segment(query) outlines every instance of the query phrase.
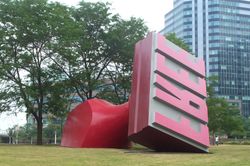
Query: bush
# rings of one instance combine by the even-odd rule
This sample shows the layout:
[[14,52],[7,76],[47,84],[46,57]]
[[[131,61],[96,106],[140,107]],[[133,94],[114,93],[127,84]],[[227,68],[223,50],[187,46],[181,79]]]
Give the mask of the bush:
[[224,141],[224,144],[239,145],[250,145],[250,140],[246,139],[237,139],[233,140],[228,140]]

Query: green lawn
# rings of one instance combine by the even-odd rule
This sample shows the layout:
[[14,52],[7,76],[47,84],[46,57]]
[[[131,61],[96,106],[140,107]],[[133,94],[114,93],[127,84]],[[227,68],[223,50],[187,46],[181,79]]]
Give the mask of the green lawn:
[[148,165],[153,166],[153,165],[160,166],[183,166],[187,165],[194,166],[202,166],[206,165],[211,166],[215,165],[222,166],[239,166],[243,165],[250,166],[250,145],[226,145],[214,146],[210,148],[210,153],[206,154],[182,153],[159,153],[150,151],[146,149],[134,149],[130,150],[116,149],[76,149],[53,146],[38,146],[16,145],[0,145],[0,166],[70,166],[106,166],[110,165],[119,166],[130,166],[139,165],[144,166]]

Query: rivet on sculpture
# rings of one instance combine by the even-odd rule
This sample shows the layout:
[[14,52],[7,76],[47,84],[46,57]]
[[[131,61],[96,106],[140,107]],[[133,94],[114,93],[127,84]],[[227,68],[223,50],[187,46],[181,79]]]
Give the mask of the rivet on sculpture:
[[158,151],[170,151],[193,152],[208,152],[209,140],[209,133],[207,125],[208,119],[207,108],[205,100],[206,96],[205,68],[204,61],[195,57],[167,40],[159,34],[154,33],[150,33],[147,37],[136,44],[135,51],[131,95],[129,103],[129,131],[128,135],[131,140],[135,142]]

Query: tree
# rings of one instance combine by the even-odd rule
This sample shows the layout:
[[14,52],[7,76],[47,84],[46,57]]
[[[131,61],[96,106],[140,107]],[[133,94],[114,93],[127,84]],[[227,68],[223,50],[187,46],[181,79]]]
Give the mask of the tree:
[[242,120],[240,116],[240,111],[237,109],[229,105],[227,101],[226,100],[221,98],[209,97],[207,100],[208,109],[209,117],[209,121],[208,125],[210,130],[213,135],[216,133],[224,133],[228,135],[228,136],[232,135],[233,132],[237,131],[244,132]]
[[43,127],[42,118],[42,114],[49,111],[48,107],[47,96],[51,94],[51,90],[54,84],[52,83],[59,79],[54,77],[52,67],[53,63],[47,58],[53,53],[50,48],[52,44],[58,43],[57,38],[59,36],[63,26],[66,21],[71,20],[69,13],[68,8],[57,3],[48,3],[47,0],[0,0],[0,75],[0,79],[4,84],[4,88],[0,90],[1,111],[11,110],[11,107],[15,106],[18,111],[25,110],[27,114],[34,116],[37,124],[37,144],[42,144],[42,131]]
[[62,135],[61,131],[60,124],[51,123],[49,124],[44,129],[44,139],[47,140],[47,143],[57,143],[58,138],[60,141],[61,139],[61,133]]
[[218,76],[211,76],[207,78],[206,81],[207,89],[207,93],[208,97],[213,98],[217,96],[215,96],[214,87],[218,85]]
[[250,135],[250,118],[244,118],[243,121],[244,129],[246,133],[245,132],[246,137],[248,137],[249,139]]
[[[116,90],[117,84],[113,78],[124,71],[124,73],[128,71],[127,77],[130,77],[133,52],[133,48],[136,41],[142,38],[145,34],[147,28],[145,26],[142,20],[133,18],[128,21],[123,20],[116,14],[112,14],[110,11],[110,5],[106,3],[93,3],[81,1],[78,8],[74,8],[71,10],[74,21],[74,27],[64,36],[62,36],[59,45],[54,45],[54,50],[57,54],[51,58],[56,64],[55,68],[71,82],[70,86],[74,87],[74,91],[83,101],[94,97],[97,95],[100,97],[105,97],[100,93],[100,89],[107,88],[103,85],[111,84]],[[125,81],[118,85],[124,85]],[[128,88],[126,84],[126,96]]]
[[105,76],[110,82],[109,86],[104,87],[102,92],[98,96],[105,99],[119,104],[123,103],[127,101],[130,93],[131,85],[132,71],[135,43],[142,39],[143,39],[148,31],[148,29],[145,25],[143,19],[137,19],[132,17],[128,20],[120,20],[114,27],[109,39],[111,44],[113,44],[113,48],[116,52],[117,56],[114,57],[110,65],[110,67],[105,70]]
[[211,77],[207,79],[208,86],[207,84],[208,97],[207,100],[208,112],[209,120],[208,124],[210,131],[214,138],[216,132],[217,133],[224,133],[231,137],[237,130],[238,134],[244,132],[242,118],[240,115],[240,111],[236,108],[232,106],[230,106],[228,102],[224,99],[222,98],[218,98],[215,94],[213,90],[213,86],[215,86],[217,82],[217,78],[215,77]]
[[1,85],[0,94],[0,111],[24,111],[35,118],[37,126],[37,144],[42,144],[43,114],[52,114],[62,119],[65,116],[70,103],[70,96],[76,94],[83,100],[94,97],[99,86],[105,84],[107,79],[111,80],[107,74],[112,72],[117,68],[113,67],[119,65],[119,70],[115,74],[122,72],[126,73],[122,80],[122,75],[119,76],[121,87],[126,88],[125,96],[127,96],[128,85],[124,86],[123,80],[129,80],[129,75],[131,71],[132,57],[133,44],[145,34],[146,28],[142,20],[133,18],[128,21],[123,20],[117,15],[110,13],[110,4],[100,3],[90,3],[82,1],[77,8],[70,8],[57,3],[50,3],[46,0],[0,0],[0,81]]
[[14,140],[13,141],[15,134],[15,126],[7,129],[7,134],[9,138],[9,144],[12,144]]
[[181,39],[177,37],[175,33],[170,33],[165,36],[166,38],[167,39],[178,46],[190,53],[192,52],[189,46]]
[[98,2],[99,3],[92,3],[81,1],[78,8],[74,8],[71,10],[71,14],[74,19],[74,26],[69,33],[65,33],[65,36],[61,36],[59,45],[54,45],[54,51],[57,52],[57,57],[50,57],[55,62],[57,66],[55,66],[65,77],[71,81],[70,85],[74,87],[75,91],[82,100],[88,99],[94,96],[93,92],[101,82],[101,77],[104,70],[109,64],[112,58],[109,54],[109,50],[110,48],[105,41],[108,37],[108,34],[113,25],[111,24],[116,20],[117,16],[113,15],[109,12],[109,6],[106,4]]
[[28,123],[26,124],[25,125],[20,127],[18,130],[18,138],[20,141],[18,142],[27,143],[33,144],[33,139],[35,138],[37,131],[36,127],[33,125]]

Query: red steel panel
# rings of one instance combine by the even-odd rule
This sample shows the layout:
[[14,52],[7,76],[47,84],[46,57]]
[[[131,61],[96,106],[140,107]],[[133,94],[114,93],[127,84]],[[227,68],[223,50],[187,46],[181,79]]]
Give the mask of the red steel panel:
[[129,107],[130,111],[129,116],[129,135],[138,132],[148,125],[148,120],[149,98],[150,87],[151,69],[151,53],[153,41],[153,34],[150,34],[147,38],[137,43],[135,49],[135,53],[133,67],[132,83],[131,88],[131,96],[129,102]]
[[79,147],[96,148],[127,148],[129,145],[128,136],[127,138],[128,128],[128,103],[120,105],[114,105],[103,100],[97,99],[90,99],[79,105],[72,111],[69,114],[63,129],[63,135],[61,145],[68,147],[74,147],[81,148]]

